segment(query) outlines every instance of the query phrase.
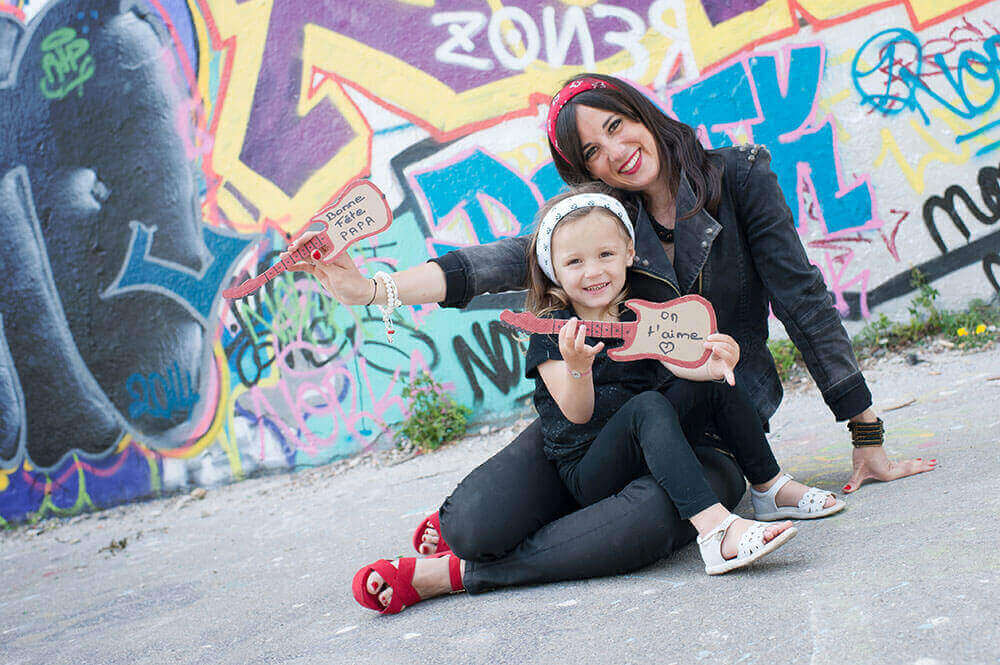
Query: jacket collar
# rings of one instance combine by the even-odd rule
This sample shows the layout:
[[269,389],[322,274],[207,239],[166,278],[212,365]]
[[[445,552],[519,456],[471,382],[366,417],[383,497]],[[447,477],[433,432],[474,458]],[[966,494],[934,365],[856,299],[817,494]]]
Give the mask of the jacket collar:
[[[652,273],[679,288],[680,293],[689,293],[707,261],[712,244],[722,228],[721,224],[704,208],[692,217],[678,222],[675,227],[675,257],[672,265],[651,226],[653,222],[645,209],[640,196],[636,196],[637,207],[636,242],[637,268]],[[684,171],[682,170],[675,202],[677,217],[694,207],[697,200]]]

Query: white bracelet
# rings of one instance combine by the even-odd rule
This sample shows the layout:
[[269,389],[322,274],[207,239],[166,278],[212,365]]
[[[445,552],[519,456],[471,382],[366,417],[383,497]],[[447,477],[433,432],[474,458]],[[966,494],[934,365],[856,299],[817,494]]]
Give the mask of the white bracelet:
[[378,305],[386,331],[387,341],[393,343],[393,335],[395,331],[392,325],[390,317],[395,308],[402,306],[402,302],[398,299],[398,290],[394,280],[390,274],[384,271],[379,271],[374,274],[374,279],[383,283],[386,293],[387,302],[385,306]]

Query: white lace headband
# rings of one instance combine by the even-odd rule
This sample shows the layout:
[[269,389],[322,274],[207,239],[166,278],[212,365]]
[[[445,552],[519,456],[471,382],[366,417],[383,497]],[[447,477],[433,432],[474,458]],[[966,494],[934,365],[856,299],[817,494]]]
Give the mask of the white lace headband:
[[569,213],[582,208],[601,207],[610,211],[622,221],[634,245],[635,239],[634,228],[624,207],[619,201],[608,195],[594,193],[573,195],[559,202],[548,211],[540,223],[536,247],[536,256],[540,267],[546,276],[558,287],[559,283],[555,276],[551,256],[551,241],[553,233],[558,223]]

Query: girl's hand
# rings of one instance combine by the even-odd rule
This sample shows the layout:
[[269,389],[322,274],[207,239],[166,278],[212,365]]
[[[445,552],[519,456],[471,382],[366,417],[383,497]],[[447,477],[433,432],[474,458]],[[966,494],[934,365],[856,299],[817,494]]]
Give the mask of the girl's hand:
[[740,359],[740,349],[738,343],[730,336],[719,332],[708,336],[705,342],[705,348],[711,350],[711,355],[704,365],[710,377],[714,380],[724,379],[731,386],[735,385],[734,369]]
[[586,327],[574,316],[559,330],[559,349],[568,370],[584,373],[591,369],[595,357],[604,347],[604,343],[600,342],[593,346],[585,344]]
[[[370,302],[375,289],[374,280],[362,276],[353,260],[346,251],[327,264],[311,258],[307,261],[294,263],[289,270],[306,272],[316,278],[329,293],[340,303],[346,305],[365,305]],[[296,239],[288,248],[287,253],[295,251],[313,237],[318,232],[308,232]]]

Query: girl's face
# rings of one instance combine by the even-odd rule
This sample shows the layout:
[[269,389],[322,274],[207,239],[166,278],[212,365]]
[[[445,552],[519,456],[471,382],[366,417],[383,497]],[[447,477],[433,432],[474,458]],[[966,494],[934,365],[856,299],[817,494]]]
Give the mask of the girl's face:
[[577,129],[585,162],[590,175],[615,188],[631,191],[642,191],[650,188],[659,182],[661,166],[656,142],[652,134],[644,124],[634,121],[619,113],[581,105],[576,108]]
[[614,215],[602,209],[595,209],[584,216],[559,224],[553,234],[551,245],[552,258],[555,275],[572,303],[578,315],[585,319],[595,320],[604,316],[608,306],[623,290],[626,280],[626,268],[632,265],[635,255],[632,243],[621,223]]

